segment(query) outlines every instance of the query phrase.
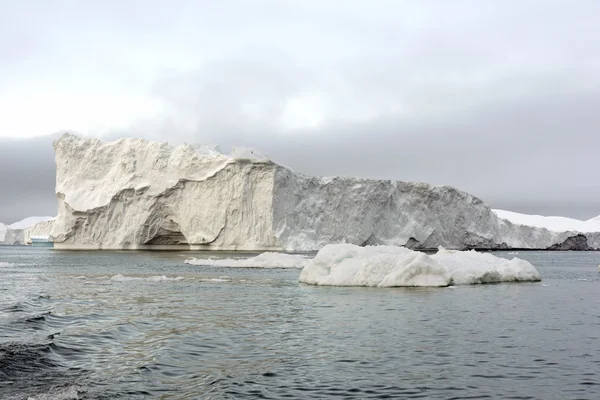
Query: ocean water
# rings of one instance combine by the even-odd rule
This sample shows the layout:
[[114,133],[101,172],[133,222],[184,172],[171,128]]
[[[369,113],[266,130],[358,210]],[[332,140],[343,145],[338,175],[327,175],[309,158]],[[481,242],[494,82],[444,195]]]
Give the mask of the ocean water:
[[[521,252],[517,256],[532,262],[542,274],[543,282],[416,289],[396,288],[389,289],[309,286],[297,283],[299,270],[234,269],[193,266],[182,263],[192,253],[126,252],[69,252],[27,247],[0,247],[0,399],[174,399],[315,398],[528,399],[600,399],[600,254],[595,252]],[[499,256],[514,257],[500,251]]]

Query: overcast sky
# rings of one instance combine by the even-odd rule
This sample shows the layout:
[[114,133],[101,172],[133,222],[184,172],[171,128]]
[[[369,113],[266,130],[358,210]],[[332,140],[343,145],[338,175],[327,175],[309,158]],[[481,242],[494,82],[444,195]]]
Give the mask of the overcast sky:
[[600,146],[600,0],[435,1],[431,0],[239,0],[201,1],[115,0],[93,1],[0,0],[0,221],[10,223],[30,215],[55,215],[53,135],[64,130],[109,139],[128,135],[166,141],[252,146],[263,150],[275,160],[305,174],[357,176],[453,185],[480,197],[494,208],[585,219],[600,215],[600,186],[597,182]]

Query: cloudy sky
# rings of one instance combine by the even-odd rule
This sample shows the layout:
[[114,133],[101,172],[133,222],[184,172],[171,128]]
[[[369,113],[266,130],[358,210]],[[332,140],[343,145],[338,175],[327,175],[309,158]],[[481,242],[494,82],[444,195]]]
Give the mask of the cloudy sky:
[[600,147],[600,0],[505,0],[501,1],[457,0],[241,0],[199,1],[118,0],[91,1],[0,0],[0,221],[10,223],[29,215],[54,215],[56,211],[52,141],[62,130],[108,139],[129,135],[167,141],[253,146],[264,151],[275,160],[306,174],[345,175],[446,184],[471,192],[496,208],[585,219],[600,215],[600,186],[597,182]]

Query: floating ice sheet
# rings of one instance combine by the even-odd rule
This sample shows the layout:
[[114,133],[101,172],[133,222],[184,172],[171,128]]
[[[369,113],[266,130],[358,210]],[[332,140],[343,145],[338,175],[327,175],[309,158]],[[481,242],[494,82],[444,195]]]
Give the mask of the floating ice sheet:
[[147,281],[151,282],[170,281],[176,281],[186,279],[181,276],[172,277],[164,276],[165,275],[159,276],[126,276],[119,274],[110,277],[110,281],[118,281],[122,282],[131,281]]
[[185,263],[193,265],[206,266],[226,267],[249,268],[303,268],[310,262],[310,258],[303,255],[280,253],[270,252],[266,252],[257,256],[249,258],[208,259],[195,259],[186,260]]
[[424,286],[448,286],[454,284],[472,284],[510,282],[541,281],[540,275],[533,265],[526,261],[516,258],[510,260],[499,258],[488,253],[481,253],[473,251],[452,251],[440,249],[437,254],[431,255],[400,247],[386,246],[373,246],[361,247],[349,244],[326,245],[314,259],[304,267],[299,278],[300,282],[319,285],[344,286],[373,286],[377,287]]

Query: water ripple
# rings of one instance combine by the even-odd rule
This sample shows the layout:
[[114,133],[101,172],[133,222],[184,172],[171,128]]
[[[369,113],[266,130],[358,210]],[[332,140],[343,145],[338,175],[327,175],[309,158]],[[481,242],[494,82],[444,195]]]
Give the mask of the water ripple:
[[430,289],[426,290],[312,287],[297,284],[298,270],[230,270],[183,265],[184,254],[33,252],[4,257],[13,266],[0,270],[3,292],[0,301],[0,397],[18,399],[81,398],[92,399],[197,398],[210,399],[237,398],[460,399],[480,398],[513,399],[600,398],[600,351],[597,344],[599,281],[590,271],[598,264],[594,254],[533,255],[547,285],[497,285],[450,290]]

